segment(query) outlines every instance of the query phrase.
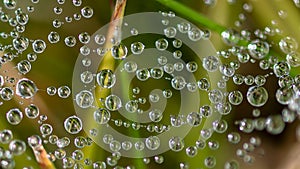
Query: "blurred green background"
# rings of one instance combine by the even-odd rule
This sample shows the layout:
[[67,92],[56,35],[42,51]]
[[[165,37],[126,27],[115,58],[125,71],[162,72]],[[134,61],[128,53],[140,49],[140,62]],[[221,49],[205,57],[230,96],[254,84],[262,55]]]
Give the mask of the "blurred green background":
[[[70,35],[77,37],[80,32],[87,32],[91,35],[101,27],[109,22],[113,9],[113,2],[106,0],[94,0],[84,1],[80,8],[73,6],[71,1],[66,1],[64,5],[58,5],[56,1],[42,1],[36,4],[26,0],[16,2],[25,12],[28,5],[34,6],[34,13],[28,13],[30,18],[24,36],[33,39],[44,39],[47,43],[46,52],[38,55],[38,60],[32,63],[32,70],[25,76],[36,82],[39,92],[32,100],[24,101],[16,96],[12,101],[5,101],[1,106],[0,129],[12,129],[15,139],[27,140],[27,137],[40,132],[38,120],[30,120],[26,117],[19,126],[8,125],[4,114],[13,107],[20,107],[22,111],[30,101],[40,106],[40,113],[48,116],[46,123],[53,125],[54,133],[59,137],[67,136],[71,138],[71,145],[74,137],[66,133],[63,127],[64,120],[75,113],[72,98],[63,99],[56,96],[48,96],[45,91],[47,87],[52,86],[58,87],[66,85],[71,87],[73,68],[79,52],[80,42],[74,48],[65,47],[63,38]],[[216,1],[215,5],[207,5],[201,0],[177,0],[183,4],[207,17],[212,21],[229,28],[237,29],[237,31],[246,30],[253,32],[257,29],[264,30],[265,26],[280,30],[278,34],[267,39],[280,59],[285,57],[278,47],[278,42],[282,37],[289,36],[293,37],[298,41],[300,40],[299,31],[300,33],[299,10],[292,0],[220,0]],[[235,158],[235,150],[242,147],[242,143],[249,140],[250,136],[258,135],[262,138],[265,154],[262,159],[259,153],[253,155],[256,157],[255,163],[251,165],[240,163],[240,168],[273,169],[284,161],[285,155],[296,142],[295,132],[296,122],[287,127],[283,134],[275,136],[270,135],[265,132],[254,132],[250,134],[242,134],[242,142],[237,145],[230,145],[227,141],[226,134],[216,134],[210,139],[219,141],[221,147],[217,150],[199,150],[197,157],[191,158],[187,157],[184,150],[178,153],[168,152],[164,154],[164,163],[160,165],[154,162],[152,157],[150,164],[144,165],[141,159],[121,159],[118,164],[122,166],[131,165],[138,165],[144,168],[179,168],[179,163],[187,161],[191,168],[204,168],[203,159],[210,155],[217,157],[217,168],[223,168],[224,162]],[[155,12],[172,10],[153,0],[127,0],[125,15],[143,12]],[[53,19],[65,20],[65,16],[71,16],[75,13],[79,13],[81,8],[86,5],[91,6],[94,10],[93,18],[74,21],[69,24],[65,24],[59,29],[53,28],[52,23]],[[230,115],[225,117],[229,125],[228,132],[238,131],[238,126],[234,125],[234,120],[239,120],[245,117],[251,117],[251,107],[244,102],[242,106],[235,108]],[[16,158],[16,168],[21,168],[25,166],[31,166],[35,168],[39,168],[31,150],[28,146],[25,154]],[[105,157],[109,154],[96,145],[84,148],[86,158],[105,161]],[[5,76],[19,77],[13,65],[26,58],[27,51],[13,60],[14,64],[1,66],[1,74]],[[275,100],[274,95],[270,94],[270,101],[263,109],[264,115],[280,113],[282,107]],[[219,34],[212,31],[210,40],[217,50],[225,50],[229,48],[222,40]],[[254,75],[267,73],[260,70],[257,64],[246,64],[239,71],[244,74],[250,74]],[[54,45],[48,43],[47,38],[49,32],[55,30],[62,36],[60,42]],[[199,135],[199,128],[192,130],[185,139],[186,145],[192,144]],[[276,79],[269,79],[267,84],[269,92],[274,94],[277,87]],[[0,32],[8,32],[12,29],[5,23],[0,23]],[[62,15],[55,15],[52,9],[56,6],[61,6],[63,10]],[[53,145],[45,144],[46,151],[52,152],[56,149]],[[0,38],[0,44],[9,44],[12,40]],[[74,147],[70,146],[66,149],[69,157]],[[58,168],[62,168],[60,159],[55,164]],[[293,75],[298,74],[299,69],[293,69]],[[201,29],[207,29],[200,24],[195,22]],[[229,91],[234,89],[234,85],[229,85]],[[240,89],[245,93],[247,89],[245,87]],[[12,15],[14,12],[3,9]],[[179,16],[185,18],[184,14]],[[8,145],[0,145],[6,147]]]

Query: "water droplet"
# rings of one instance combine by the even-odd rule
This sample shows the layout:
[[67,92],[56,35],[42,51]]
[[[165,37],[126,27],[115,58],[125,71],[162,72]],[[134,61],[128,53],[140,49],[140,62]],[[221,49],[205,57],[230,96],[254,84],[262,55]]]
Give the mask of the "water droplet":
[[135,42],[131,44],[131,52],[136,55],[137,55],[141,54],[144,50],[145,47],[143,43],[139,42]]
[[266,42],[259,40],[255,40],[253,41],[248,45],[248,49],[249,53],[253,58],[258,59],[263,59],[269,52],[269,44]]
[[40,131],[43,136],[47,136],[51,134],[53,130],[53,128],[50,124],[44,123],[46,124],[42,124],[40,127]]
[[94,101],[94,99],[93,95],[90,91],[84,90],[82,91],[81,91],[77,94],[76,95],[75,100],[78,106],[85,109],[86,108],[87,108],[91,107]]
[[1,98],[6,101],[7,101],[11,100],[14,95],[14,90],[9,87],[5,87],[1,89],[0,94]]
[[76,150],[72,152],[72,157],[75,161],[79,161],[83,159],[84,155],[84,153],[80,150]]
[[169,147],[172,151],[177,152],[181,151],[184,147],[184,142],[182,138],[178,136],[173,136],[169,141]]
[[259,117],[261,115],[261,111],[258,109],[253,109],[252,114],[254,117]]
[[187,71],[193,73],[197,71],[198,67],[198,64],[194,61],[190,61],[192,62],[188,62],[186,65],[186,67]]
[[166,57],[164,56],[160,56],[160,58],[159,56],[157,60],[160,65],[165,65],[168,61]]
[[233,144],[238,144],[239,143],[241,138],[239,133],[235,132],[232,132],[227,135],[228,142],[232,143]]
[[290,103],[290,102],[293,98],[295,94],[293,89],[290,87],[285,87],[277,89],[276,94],[276,100],[281,104],[286,105]]
[[271,115],[273,116],[269,116],[266,120],[266,130],[271,134],[277,135],[278,134],[282,133],[283,129],[284,131],[285,125],[285,124],[281,116],[282,115]]
[[231,161],[227,161],[224,165],[224,169],[239,169],[239,163],[237,161],[233,160]]
[[82,2],[82,0],[72,0],[73,5],[77,7],[81,6]]
[[56,94],[57,90],[54,86],[51,86],[47,87],[46,91],[48,95],[52,96]]
[[238,32],[232,29],[228,29],[228,30],[223,31],[221,34],[223,41],[228,45],[233,46],[237,44],[241,38]]
[[67,86],[62,86],[58,88],[57,93],[60,98],[68,98],[71,93],[71,89]]
[[202,32],[203,31],[197,28],[191,28],[188,32],[188,36],[190,40],[195,41],[197,41],[201,39],[204,33]]
[[40,147],[42,144],[42,139],[39,137],[41,136],[35,135],[28,137],[27,141],[29,146],[34,149]]
[[223,99],[223,94],[220,90],[216,89],[211,90],[208,94],[208,95],[210,102],[215,104],[216,103],[221,103]]
[[116,152],[120,151],[121,147],[121,143],[120,142],[116,140],[112,140],[109,145],[111,151]]
[[60,7],[57,6],[53,8],[54,13],[58,15],[60,15],[63,11],[64,10]]
[[93,9],[91,7],[87,6],[86,6],[81,9],[81,13],[84,18],[91,18],[93,15]]
[[105,43],[106,39],[104,35],[98,34],[97,34],[94,39],[97,44],[102,45]]
[[29,44],[29,40],[27,38],[23,37],[19,37],[14,39],[13,40],[13,46],[18,52],[22,52],[26,50],[28,48]]
[[73,36],[67,36],[64,40],[65,45],[69,47],[74,47],[76,44],[76,38]]
[[0,132],[0,143],[4,144],[8,144],[13,138],[13,134],[11,130],[5,129],[1,131]]
[[236,90],[237,91],[233,91],[229,93],[228,98],[229,102],[234,105],[240,105],[242,103],[243,99],[243,95],[240,91]]
[[164,35],[169,38],[174,38],[175,37],[177,32],[176,28],[172,27],[167,27],[169,28],[165,28],[164,31]]
[[286,54],[288,54],[292,52],[295,52],[298,48],[298,44],[296,40],[293,38],[288,36],[283,38],[282,38],[279,43],[279,46],[283,53],[284,52]]
[[107,96],[105,100],[105,105],[107,109],[111,111],[115,111],[119,110],[122,106],[122,102],[120,98],[116,95],[112,95],[114,94]]
[[145,80],[149,79],[150,75],[150,73],[148,69],[146,68],[142,68],[144,69],[140,69],[136,71],[136,77],[141,81],[147,81]]
[[199,90],[200,89],[201,90],[205,90],[209,89],[210,85],[209,81],[205,78],[200,79],[198,82],[197,82]]
[[64,123],[64,127],[67,132],[71,134],[78,134],[82,129],[82,123],[81,119],[76,116],[72,116],[68,117],[67,119],[65,119]]
[[177,25],[178,30],[182,33],[189,33],[187,32],[191,29],[191,25],[188,23],[183,22]]
[[29,20],[29,18],[27,14],[23,13],[20,13],[16,15],[16,20],[19,24],[23,26],[27,24]]
[[17,156],[23,154],[26,150],[26,145],[24,141],[18,140],[14,140],[10,142],[9,145],[9,149],[13,154]]
[[279,62],[278,62],[273,66],[273,70],[276,76],[279,77],[283,76],[284,75],[288,75],[290,71],[290,65],[288,63],[281,61]]
[[173,46],[176,48],[180,48],[182,45],[182,41],[180,39],[177,39],[173,40]]
[[297,67],[300,66],[300,53],[296,52],[292,52],[286,55],[286,60],[289,65],[293,67]]
[[23,118],[23,113],[17,108],[13,108],[15,109],[10,109],[6,114],[6,118],[9,123],[13,125],[17,125],[21,122]]
[[86,146],[86,142],[87,142],[85,137],[81,136],[79,136],[75,138],[74,141],[74,145],[78,148],[84,148],[82,147]]
[[239,122],[239,129],[244,132],[247,133],[251,133],[254,129],[255,125],[253,120],[249,119],[243,119],[243,120]]
[[166,39],[162,38],[160,39],[158,39],[155,43],[156,48],[161,51],[166,50],[168,47],[168,41]]
[[92,82],[93,80],[93,76],[92,72],[88,71],[85,71],[81,73],[80,76],[81,82],[85,83],[83,84],[88,84]]
[[98,73],[97,74],[96,78],[98,85],[99,85],[103,88],[109,88],[113,87],[116,81],[116,77],[114,73],[110,70],[108,69],[104,69],[102,70]]
[[200,114],[201,113],[196,112],[192,112],[188,114],[186,118],[188,120],[186,120],[189,125],[195,127],[199,126],[201,124],[202,118]]
[[8,9],[15,9],[17,5],[17,4],[16,0],[3,0],[3,2],[4,6]]
[[212,124],[214,131],[216,131],[218,133],[223,133],[227,130],[228,126],[227,121],[223,120],[217,120],[212,123]]
[[202,139],[200,139],[196,141],[196,147],[199,149],[204,149],[206,146],[206,142]]
[[37,118],[39,115],[39,109],[36,105],[32,104],[28,105],[25,109],[25,113],[28,118],[33,119]]
[[261,75],[257,75],[254,80],[254,81],[257,86],[261,86],[265,84],[266,80],[265,76]]
[[109,111],[107,109],[103,108],[100,108],[94,111],[94,120],[99,124],[105,124],[109,122],[111,115]]
[[127,56],[128,50],[126,46],[122,44],[118,44],[120,45],[116,45],[111,48],[111,53],[113,57],[114,58],[119,60],[121,59],[125,59]]
[[267,101],[268,99],[268,93],[266,89],[264,87],[260,86],[253,86],[249,88],[247,92],[247,99],[248,101],[252,106],[259,107],[263,106]]
[[32,43],[32,47],[34,52],[39,54],[44,52],[44,51],[46,48],[46,44],[43,40],[39,39],[37,40],[36,40]]
[[157,150],[160,146],[160,139],[156,136],[148,136],[150,137],[146,138],[145,143],[146,147],[150,150]]
[[89,43],[90,39],[90,35],[86,32],[81,32],[83,33],[80,33],[78,37],[79,41],[83,44],[85,44]]
[[210,72],[214,72],[214,71],[218,70],[219,66],[220,62],[219,64],[219,59],[215,56],[206,56],[208,57],[204,57],[202,61],[202,65],[204,69]]
[[184,77],[180,76],[174,76],[176,77],[172,78],[171,83],[172,87],[177,90],[181,90],[186,86],[186,82]]
[[186,148],[186,155],[190,157],[195,157],[197,155],[198,151],[196,146],[190,146]]
[[216,158],[212,156],[208,156],[210,157],[205,158],[204,163],[207,168],[214,168],[216,164]]
[[156,122],[158,122],[162,120],[163,116],[163,114],[161,110],[155,109],[149,112],[149,119],[150,117],[151,121]]
[[30,62],[26,60],[24,60],[20,61],[17,65],[17,68],[20,73],[23,74],[23,75],[28,73],[31,69],[31,63]]

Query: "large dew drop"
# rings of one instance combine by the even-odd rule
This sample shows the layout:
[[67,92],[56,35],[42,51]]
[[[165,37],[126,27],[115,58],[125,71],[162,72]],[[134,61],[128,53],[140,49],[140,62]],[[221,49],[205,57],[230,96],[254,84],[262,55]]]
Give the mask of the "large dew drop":
[[80,92],[76,95],[75,99],[78,106],[82,108],[88,108],[93,105],[94,99],[93,95],[90,91],[84,90]]
[[181,151],[184,147],[184,143],[183,139],[177,136],[173,136],[169,141],[169,147],[172,151],[177,152]]
[[268,99],[268,93],[266,89],[264,87],[260,86],[253,86],[249,88],[247,92],[247,99],[248,101],[252,106],[259,107],[263,106],[267,101]]
[[108,123],[108,122],[110,119],[111,115],[109,111],[107,109],[103,108],[100,108],[95,111],[94,112],[94,120],[99,124],[104,124]]
[[32,44],[32,47],[34,52],[40,54],[38,53],[43,53],[46,48],[46,44],[43,40],[37,39],[39,40],[35,40]]
[[116,77],[114,73],[111,70],[107,69],[103,69],[105,70],[101,70],[98,74],[97,73],[96,80],[99,86],[101,86],[103,88],[109,88],[113,87],[116,81]]
[[258,40],[256,40],[252,41],[248,46],[248,49],[249,53],[253,58],[258,59],[263,59],[269,52],[269,44],[266,42]]
[[21,122],[23,118],[23,113],[17,108],[16,108],[9,110],[6,114],[6,118],[9,123],[13,125],[17,125]]
[[126,46],[122,44],[118,44],[120,45],[116,45],[111,48],[111,54],[113,57],[114,58],[119,60],[120,59],[125,59],[127,56],[128,50]]
[[105,105],[107,109],[111,111],[115,111],[121,108],[122,107],[122,103],[120,98],[118,96],[114,95],[108,95],[110,96],[106,97],[105,101]]
[[83,125],[82,127],[82,123],[81,119],[76,116],[71,116],[67,118],[64,122],[64,127],[67,132],[71,134],[75,134],[79,133],[82,129]]
[[38,89],[37,88],[34,82],[26,78],[23,78],[19,80],[16,86],[16,94],[21,97],[25,99],[29,99],[33,97],[36,93]]

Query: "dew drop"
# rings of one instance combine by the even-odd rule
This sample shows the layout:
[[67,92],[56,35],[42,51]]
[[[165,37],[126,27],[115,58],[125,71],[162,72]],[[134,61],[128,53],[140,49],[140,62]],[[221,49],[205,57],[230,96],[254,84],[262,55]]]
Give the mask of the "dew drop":
[[77,94],[76,95],[75,100],[78,106],[85,109],[86,108],[87,108],[91,107],[94,101],[94,99],[93,95],[90,91],[84,90],[82,91],[81,91]]
[[107,109],[103,108],[100,108],[94,111],[94,120],[99,124],[105,124],[109,122],[111,115],[109,111]]
[[67,86],[62,86],[58,88],[57,93],[60,98],[68,98],[69,97],[71,93],[71,89]]
[[161,51],[166,50],[168,47],[168,41],[166,39],[162,38],[160,39],[158,39],[155,43],[156,48]]
[[141,54],[144,50],[145,47],[143,43],[139,42],[135,42],[131,44],[131,52],[136,55],[137,55]]
[[112,95],[114,94],[107,96],[105,100],[105,105],[107,109],[111,111],[115,111],[119,110],[122,106],[122,102],[120,98],[116,95]]
[[259,40],[255,40],[253,41],[248,45],[248,49],[249,53],[253,58],[258,59],[263,59],[269,52],[269,44],[266,42]]
[[215,56],[206,56],[208,57],[204,57],[202,61],[202,65],[204,69],[210,72],[214,72],[214,71],[218,70],[219,66],[220,62],[219,64],[219,59]]
[[96,80],[99,86],[101,86],[103,88],[108,88],[108,89],[113,87],[116,81],[116,77],[114,73],[110,70],[108,69],[105,69],[101,70],[98,74],[97,72],[96,79]]
[[14,155],[18,156],[23,154],[26,150],[26,145],[24,141],[18,140],[14,140],[10,142],[9,145],[9,149]]
[[127,47],[123,44],[118,44],[120,45],[116,45],[111,48],[111,53],[114,59],[121,60],[126,58],[127,56],[128,51]]
[[28,118],[33,119],[37,118],[39,115],[39,109],[35,104],[32,104],[28,105],[25,109],[25,113]]
[[285,127],[285,124],[281,116],[279,115],[271,115],[273,116],[269,116],[266,120],[266,130],[271,134],[277,135],[278,134],[282,133]]
[[260,86],[253,86],[249,88],[247,92],[247,99],[248,101],[252,106],[259,107],[263,106],[267,101],[268,99],[268,93],[266,89],[264,87]]
[[88,6],[86,6],[81,9],[81,13],[84,18],[91,18],[93,16],[93,12],[94,13],[92,8]]
[[145,143],[146,147],[150,150],[157,150],[160,146],[160,139],[156,136],[148,136],[150,137],[146,138]]
[[181,151],[184,147],[184,142],[182,138],[178,136],[173,136],[169,141],[169,147],[172,151],[177,152]]
[[80,118],[76,116],[72,116],[68,117],[67,119],[65,119],[64,123],[64,127],[67,132],[71,134],[78,134],[82,129],[82,122]]
[[20,73],[24,75],[28,73],[31,69],[31,63],[30,62],[26,60],[24,60],[20,61],[17,65],[17,68]]

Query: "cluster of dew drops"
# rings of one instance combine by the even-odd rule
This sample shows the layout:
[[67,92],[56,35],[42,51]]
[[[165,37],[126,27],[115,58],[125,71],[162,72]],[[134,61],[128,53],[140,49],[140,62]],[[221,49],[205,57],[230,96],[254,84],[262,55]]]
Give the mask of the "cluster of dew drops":
[[[208,72],[215,72],[219,71],[222,75],[222,79],[217,83],[218,88],[212,89],[209,79],[205,78],[198,79],[197,83],[188,83],[183,76],[174,76],[170,81],[172,88],[179,91],[186,88],[190,93],[199,90],[207,94],[211,105],[202,105],[198,112],[192,112],[185,116],[170,116],[170,125],[159,125],[163,117],[163,112],[157,109],[149,112],[149,117],[154,124],[146,125],[131,123],[116,119],[111,119],[111,112],[116,111],[124,106],[129,113],[143,113],[137,104],[145,104],[147,98],[140,98],[136,100],[132,100],[123,105],[121,98],[113,94],[106,97],[104,101],[105,107],[97,109],[94,113],[94,119],[97,123],[105,125],[111,120],[118,127],[131,127],[137,130],[144,127],[147,131],[160,133],[167,131],[170,126],[177,127],[188,125],[195,127],[199,126],[203,118],[209,118],[214,112],[225,116],[232,113],[232,106],[239,106],[245,99],[253,108],[253,118],[247,118],[235,122],[241,132],[247,133],[264,130],[272,134],[280,134],[284,130],[286,123],[293,123],[300,112],[300,75],[291,76],[290,71],[295,67],[300,66],[300,55],[297,51],[299,43],[292,37],[284,37],[277,43],[285,57],[284,59],[269,55],[272,46],[266,40],[267,36],[272,36],[281,31],[267,26],[264,30],[255,30],[253,34],[245,30],[238,32],[231,29],[222,32],[221,36],[225,43],[232,47],[227,50],[218,51],[216,55],[203,57],[202,66],[193,61],[183,64],[179,62],[174,64],[168,62],[167,58],[161,56],[156,61],[162,66],[149,69],[138,69],[138,65],[133,61],[129,61],[124,64],[124,70],[129,73],[135,73],[138,81],[145,81],[150,78],[159,79],[163,77],[164,73],[168,74],[185,69],[190,72],[196,72],[200,66]],[[80,169],[91,165],[94,169],[111,167],[120,168],[135,168],[131,165],[124,167],[118,166],[118,162],[121,158],[120,149],[127,150],[134,148],[140,151],[146,148],[150,150],[156,150],[161,145],[159,138],[155,136],[148,137],[145,142],[119,142],[107,133],[102,139],[108,145],[113,153],[103,161],[92,161],[81,149],[94,143],[90,137],[78,136],[73,140],[67,137],[59,137],[54,134],[54,127],[47,123],[47,116],[40,114],[38,106],[31,102],[23,111],[18,108],[11,108],[5,115],[7,122],[14,126],[20,124],[25,116],[29,119],[39,118],[39,125],[40,134],[29,136],[27,141],[14,138],[12,130],[4,129],[0,131],[0,144],[7,145],[7,149],[0,147],[0,168],[14,168],[16,164],[14,157],[24,154],[28,144],[33,150],[43,144],[51,144],[57,147],[54,151],[48,150],[48,158],[53,161],[61,160],[64,168]],[[34,12],[35,5],[39,3],[39,0],[32,0],[26,10],[17,8],[17,0],[3,0],[4,7],[0,9],[0,19],[2,23],[11,26],[12,31],[0,33],[2,39],[11,39],[13,43],[5,45],[0,43],[0,52],[4,54],[1,58],[1,65],[7,64],[20,55],[25,53],[31,43],[33,51],[26,54],[27,58],[18,62],[16,68],[19,73],[18,77],[0,76],[0,96],[4,103],[18,97],[25,100],[31,99],[39,92],[44,92],[39,89],[34,81],[24,77],[32,69],[31,64],[37,60],[38,55],[46,50],[46,39],[29,39],[23,35],[30,18],[28,14]],[[200,138],[194,145],[186,146],[183,138],[175,136],[170,139],[168,144],[171,151],[178,152],[184,149],[187,156],[192,158],[197,156],[198,152],[207,147],[212,150],[217,150],[221,146],[217,140],[208,140],[214,132],[221,134],[226,133],[226,137],[229,143],[238,144],[241,140],[241,135],[237,132],[228,132],[228,122],[223,119],[213,121],[211,128],[199,130]],[[161,38],[154,42],[157,50],[164,51],[171,45],[177,49],[173,54],[175,59],[180,59],[184,54],[179,50],[183,42],[179,39],[174,39],[170,45],[167,38],[172,39],[178,32],[186,34],[192,42],[210,38],[210,31],[191,27],[190,23],[181,23],[174,27],[167,27],[164,31],[166,38]],[[52,20],[53,31],[46,37],[50,44],[57,44],[61,39],[60,35],[55,30],[66,24],[83,19],[90,19],[93,15],[93,8],[86,6],[82,7],[82,0],[72,0],[73,6],[80,7],[80,11],[72,16],[66,16],[64,22],[57,19]],[[278,88],[275,93],[275,97],[279,104],[286,106],[280,114],[261,117],[260,109],[268,102],[270,94],[264,86],[270,76],[275,76],[278,80]],[[87,84],[96,79],[97,85],[108,89],[113,87],[116,81],[116,77],[113,70],[105,69],[95,74],[85,70],[80,76],[82,83]],[[95,51],[102,56],[109,51],[115,59],[121,60],[126,58],[129,48],[136,56],[143,53],[145,46],[142,42],[134,42],[128,48],[121,44],[113,46],[110,50],[103,50]],[[236,155],[248,163],[253,163],[254,157],[250,154],[261,145],[261,138],[252,136],[249,141],[244,143],[242,148],[236,150]],[[79,42],[84,45],[80,48],[80,53],[85,56],[89,55],[91,51],[85,44],[92,40],[88,32],[82,32],[77,37],[72,35],[64,37],[64,42],[67,47],[74,47]],[[95,98],[90,90],[82,90],[76,94],[75,103],[80,107],[84,109],[92,106]],[[74,115],[64,120],[64,128],[70,134],[77,135],[83,128],[82,120]],[[268,73],[256,76],[237,73],[242,64],[250,64],[258,63],[258,67]],[[51,86],[45,90],[49,96],[57,95],[62,99],[70,97],[71,92],[70,87],[66,86],[55,87]],[[238,90],[223,92],[230,80],[237,86],[246,85],[248,89],[245,94]],[[208,168],[215,168],[217,161],[215,156],[207,156],[202,163]],[[62,6],[66,0],[57,0],[57,5],[53,10],[55,14],[62,15]],[[224,164],[225,169],[237,169],[239,165],[235,159]],[[164,155],[157,155],[152,158],[156,164],[164,164]],[[106,40],[104,35],[99,35],[93,40],[99,45],[103,45]],[[166,17],[161,24],[168,25],[168,17],[174,17],[175,13],[161,13]],[[165,89],[162,96],[168,99],[172,97],[172,90]],[[150,102],[159,102],[159,96],[152,93],[149,97]],[[87,57],[82,60],[83,66],[88,67],[93,63]],[[239,20],[235,23],[238,28],[245,19],[245,15],[239,15]],[[72,152],[68,152],[64,149],[73,143],[77,149]],[[178,167],[184,169],[189,168],[188,162],[181,162]],[[242,47],[235,45],[241,41],[248,41],[249,45]],[[243,8],[247,12],[251,12],[251,4],[244,4]],[[135,87],[132,92],[137,95],[142,89]],[[143,162],[148,165],[152,159],[144,157]],[[138,35],[138,30],[132,28],[131,35]],[[97,135],[97,130],[93,129],[89,131],[93,135]],[[285,17],[284,11],[279,11],[280,17]],[[12,16],[4,11],[14,11]],[[214,1],[204,1],[209,5]],[[229,62],[224,64],[220,59],[224,60]],[[300,6],[295,0],[296,7]],[[23,169],[33,168],[29,166]]]

